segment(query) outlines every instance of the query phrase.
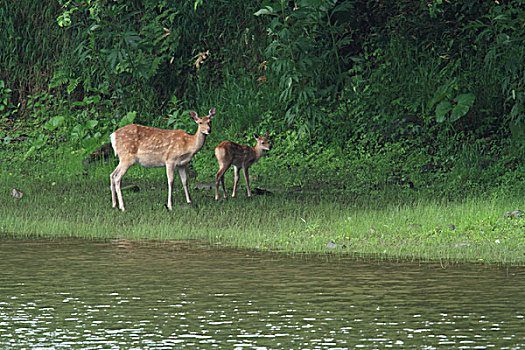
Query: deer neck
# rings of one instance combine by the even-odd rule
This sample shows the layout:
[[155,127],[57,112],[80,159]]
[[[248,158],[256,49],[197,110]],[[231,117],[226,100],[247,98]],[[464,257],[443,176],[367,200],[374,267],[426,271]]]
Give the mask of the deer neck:
[[253,149],[255,156],[255,162],[259,160],[262,157],[263,153],[263,149],[257,146],[256,145]]
[[196,134],[192,135],[192,138],[194,142],[193,149],[194,149],[194,153],[198,152],[203,146],[206,138],[206,134],[203,133],[198,130],[197,130]]

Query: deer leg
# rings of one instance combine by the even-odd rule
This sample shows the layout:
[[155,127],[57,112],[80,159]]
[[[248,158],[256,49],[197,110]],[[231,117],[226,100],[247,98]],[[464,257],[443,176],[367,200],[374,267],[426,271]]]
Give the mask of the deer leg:
[[125,211],[121,190],[121,181],[124,175],[130,167],[134,162],[127,162],[121,160],[118,166],[110,176],[111,184],[112,195],[113,209],[117,205],[115,195],[118,199],[119,207],[122,211]]
[[187,184],[187,178],[186,167],[184,166],[180,166],[182,167],[176,167],[178,168],[178,172],[182,182],[185,193],[187,204],[191,204],[191,200],[190,198],[188,189]]
[[219,200],[219,184],[221,181],[221,177],[223,176],[223,172],[221,175],[222,168],[219,168],[219,170],[216,175],[215,177],[216,179],[215,186],[216,184],[215,199],[215,200]]
[[224,182],[224,175],[229,166],[220,165],[219,171],[217,173],[215,177],[216,177],[216,185],[215,200],[219,200],[219,184],[222,184],[223,194],[224,198],[226,198],[226,194]]
[[112,196],[112,208],[116,208],[117,206],[117,197],[116,192],[115,177],[119,168],[119,166],[117,166],[117,167],[110,175],[110,185]]
[[223,198],[226,199],[227,197],[225,186],[224,177],[224,173],[221,178],[221,182],[223,193]]
[[236,197],[236,193],[239,177],[239,167],[238,167],[234,165],[234,183],[233,187],[232,198],[234,198]]
[[248,176],[249,171],[247,170],[250,169],[246,166],[247,167],[243,167],[243,174],[245,179],[247,192],[247,197],[251,197],[251,193],[249,183],[249,174]]
[[174,169],[173,165],[166,164],[166,170],[168,185],[168,197],[167,206],[168,210],[172,211],[172,187],[174,179]]

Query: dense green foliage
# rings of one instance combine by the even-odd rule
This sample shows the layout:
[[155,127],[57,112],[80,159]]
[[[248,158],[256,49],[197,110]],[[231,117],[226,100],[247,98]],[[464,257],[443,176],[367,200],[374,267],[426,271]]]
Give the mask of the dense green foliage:
[[253,144],[252,134],[269,132],[275,148],[255,169],[262,183],[329,188],[360,194],[379,194],[388,189],[425,192],[453,197],[496,188],[512,191],[524,191],[525,156],[525,1],[371,1],[302,0],[296,1],[250,1],[238,0],[156,1],[92,0],[77,3],[63,0],[15,1],[0,0],[0,129],[3,146],[17,151],[8,157],[20,159],[46,157],[58,148],[75,151],[80,160],[107,140],[113,130],[132,121],[165,128],[182,128],[192,133],[196,129],[188,113],[191,108],[203,113],[215,105],[218,111],[213,130],[203,150],[194,159],[201,180],[210,181],[217,170],[211,149],[224,139]]

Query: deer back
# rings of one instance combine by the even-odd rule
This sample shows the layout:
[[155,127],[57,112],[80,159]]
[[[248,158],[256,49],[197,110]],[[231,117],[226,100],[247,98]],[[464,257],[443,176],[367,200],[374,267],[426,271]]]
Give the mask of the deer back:
[[232,164],[238,167],[243,167],[248,166],[248,167],[252,164],[256,157],[255,150],[251,147],[246,145],[242,145],[235,143],[231,141],[224,141],[216,147],[216,156],[221,159],[224,163]]
[[168,161],[173,161],[177,164],[180,157],[184,158],[193,153],[193,137],[182,130],[165,130],[146,126],[131,124],[118,129],[115,133],[111,135],[112,144],[116,154],[121,158],[135,159],[142,165],[146,167],[160,167],[165,166]]

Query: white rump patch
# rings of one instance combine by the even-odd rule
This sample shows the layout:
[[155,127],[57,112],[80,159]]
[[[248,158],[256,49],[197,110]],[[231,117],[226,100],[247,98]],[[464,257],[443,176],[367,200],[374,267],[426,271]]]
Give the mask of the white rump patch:
[[117,156],[116,141],[115,137],[115,133],[112,133],[110,136],[111,144],[115,154],[115,156]]

